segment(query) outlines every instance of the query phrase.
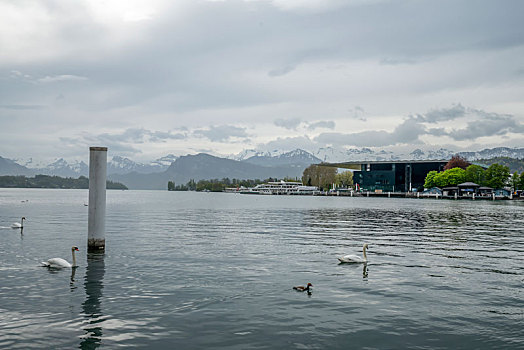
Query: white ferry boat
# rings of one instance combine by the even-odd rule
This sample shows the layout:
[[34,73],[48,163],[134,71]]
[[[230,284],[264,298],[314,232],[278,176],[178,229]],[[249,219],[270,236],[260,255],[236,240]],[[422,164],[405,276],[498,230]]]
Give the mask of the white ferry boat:
[[245,194],[254,194],[277,195],[313,195],[321,193],[320,192],[317,186],[305,186],[300,182],[285,181],[281,181],[273,182],[269,182],[265,184],[260,184],[252,188],[239,192]]

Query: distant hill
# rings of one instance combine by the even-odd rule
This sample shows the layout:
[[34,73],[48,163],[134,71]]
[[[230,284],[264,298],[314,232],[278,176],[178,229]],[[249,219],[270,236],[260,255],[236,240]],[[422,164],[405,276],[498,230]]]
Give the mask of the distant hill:
[[496,158],[486,159],[481,159],[475,160],[475,163],[478,163],[488,165],[488,166],[495,163],[502,165],[508,166],[510,168],[510,172],[513,173],[516,171],[521,175],[524,171],[524,159],[518,159],[507,157],[494,157]]
[[[500,162],[510,167],[514,171],[523,172],[517,161],[509,159],[524,159],[524,148],[499,147],[473,152],[456,152],[446,149],[426,150],[416,149],[406,154],[399,154],[387,149],[356,148],[352,149],[325,147],[312,153],[301,149],[286,152],[276,149],[269,151],[245,150],[236,155],[231,155],[225,158],[205,154],[189,155],[180,157],[170,154],[150,162],[140,163],[125,157],[114,155],[107,165],[108,178],[125,184],[132,189],[165,189],[168,181],[173,181],[177,184],[184,184],[191,179],[204,180],[228,178],[247,179],[256,179],[293,177],[301,177],[303,170],[311,164],[323,162],[371,160],[409,160],[449,159],[455,153],[471,161],[482,162],[488,165],[494,162]],[[54,175],[69,177],[88,176],[88,165],[83,161],[70,161],[60,158],[48,164],[38,162],[30,158],[26,161],[21,160],[15,161],[0,157],[0,175],[18,175],[33,176],[37,174]]]
[[115,181],[122,182],[131,189],[166,189],[168,181],[173,181],[177,184],[185,184],[192,179],[196,181],[206,179],[220,179],[224,178],[249,179],[263,179],[271,177],[275,178],[294,177],[301,177],[304,169],[309,165],[265,166],[257,165],[242,161],[237,161],[225,158],[216,157],[205,153],[201,153],[196,155],[190,155],[179,157],[165,172],[161,173],[142,174],[135,172],[128,174],[113,174],[108,177]]
[[18,164],[15,162],[11,160],[6,158],[0,157],[0,175],[24,175],[29,176],[34,175],[34,172],[26,167]]

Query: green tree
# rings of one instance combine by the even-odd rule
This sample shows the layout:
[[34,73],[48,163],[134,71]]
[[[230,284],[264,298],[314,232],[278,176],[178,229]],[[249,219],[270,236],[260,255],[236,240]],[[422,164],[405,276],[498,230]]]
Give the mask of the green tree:
[[482,185],[485,183],[485,172],[484,168],[478,165],[472,165],[468,166],[465,171],[465,181],[473,182]]
[[322,189],[329,189],[331,185],[335,182],[336,168],[332,167],[325,166],[319,165],[311,165],[304,170],[302,178],[302,183],[307,185],[320,187],[318,188]]
[[195,181],[193,180],[195,179],[190,179],[188,183],[187,184],[188,189],[192,191],[195,191],[197,187],[197,185]]
[[502,188],[507,182],[508,178],[510,174],[509,167],[501,165],[495,163],[489,166],[485,173],[485,180],[487,185],[494,188]]
[[431,171],[427,173],[425,180],[424,186],[425,188],[429,188],[436,187],[437,186],[435,182],[435,176],[437,176],[438,172],[436,171]]
[[519,178],[519,189],[524,190],[524,172],[522,172]]
[[455,186],[465,181],[465,170],[460,168],[453,168],[439,173],[434,176],[434,182],[437,187]]
[[514,172],[511,177],[510,182],[511,188],[512,186],[513,191],[515,191],[519,189],[520,181],[520,177],[518,173],[519,172]]
[[174,191],[175,189],[175,183],[172,181],[168,181],[168,191]]
[[335,183],[337,187],[341,187],[346,188],[353,185],[353,172],[349,171],[343,171],[345,172],[337,173],[335,176]]

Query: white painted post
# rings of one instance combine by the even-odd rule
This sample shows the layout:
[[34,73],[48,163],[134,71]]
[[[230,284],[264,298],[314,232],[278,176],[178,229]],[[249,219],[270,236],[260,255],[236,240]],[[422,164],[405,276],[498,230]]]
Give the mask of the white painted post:
[[420,198],[420,192],[417,192],[417,198]]
[[388,198],[390,198],[391,194],[391,192],[388,192]]
[[472,198],[474,201],[475,199],[475,193],[473,193]]
[[369,197],[369,191],[367,191],[367,197]]
[[456,200],[458,196],[457,192],[455,192],[454,197],[455,201]]
[[88,252],[103,252],[105,249],[105,222],[106,200],[106,186],[107,164],[107,147],[90,147],[89,174],[89,206],[88,219]]
[[493,191],[492,195],[492,199],[495,200],[495,194]]

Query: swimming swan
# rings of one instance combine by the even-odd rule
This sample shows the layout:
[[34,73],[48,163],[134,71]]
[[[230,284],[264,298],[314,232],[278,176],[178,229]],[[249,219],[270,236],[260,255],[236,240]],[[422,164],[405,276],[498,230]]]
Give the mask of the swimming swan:
[[356,255],[348,255],[338,258],[338,260],[342,263],[367,263],[366,249],[368,248],[368,244],[366,242],[363,246],[363,258]]
[[74,246],[71,248],[72,254],[72,256],[73,264],[71,264],[65,260],[61,258],[52,258],[44,262],[41,263],[43,267],[58,268],[72,268],[77,267],[76,263],[75,252],[79,250],[78,247]]
[[16,222],[11,225],[11,228],[16,229],[23,228],[23,224],[24,220],[26,220],[25,216],[24,218],[23,216],[20,223]]

